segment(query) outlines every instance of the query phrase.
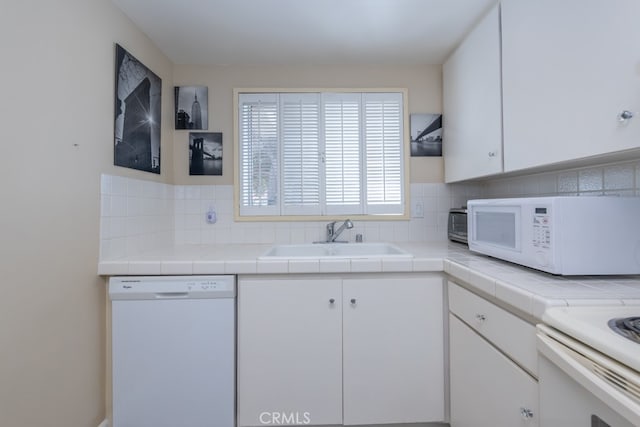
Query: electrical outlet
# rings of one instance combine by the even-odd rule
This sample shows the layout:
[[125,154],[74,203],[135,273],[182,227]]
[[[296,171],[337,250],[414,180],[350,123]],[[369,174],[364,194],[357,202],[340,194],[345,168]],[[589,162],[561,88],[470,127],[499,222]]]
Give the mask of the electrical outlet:
[[419,200],[415,200],[417,201],[412,201],[411,216],[413,218],[424,218],[424,206],[423,201]]

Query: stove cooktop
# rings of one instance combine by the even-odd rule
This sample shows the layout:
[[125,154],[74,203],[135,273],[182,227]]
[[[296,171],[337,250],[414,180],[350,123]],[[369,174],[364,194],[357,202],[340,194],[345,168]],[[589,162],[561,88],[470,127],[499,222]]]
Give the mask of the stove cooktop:
[[[544,323],[589,346],[617,361],[635,370],[640,372],[640,342],[629,338],[629,332],[619,332],[610,326],[610,322],[613,322],[615,328],[628,330],[628,326],[636,327],[640,326],[640,305],[636,306],[593,306],[552,307],[546,310],[542,318]],[[624,319],[637,319],[631,322],[627,321],[625,326]],[[631,332],[632,335],[639,336],[638,332]]]
[[640,317],[628,317],[624,318],[616,318],[609,320],[608,324],[611,329],[615,332],[627,338],[636,343],[640,343]]

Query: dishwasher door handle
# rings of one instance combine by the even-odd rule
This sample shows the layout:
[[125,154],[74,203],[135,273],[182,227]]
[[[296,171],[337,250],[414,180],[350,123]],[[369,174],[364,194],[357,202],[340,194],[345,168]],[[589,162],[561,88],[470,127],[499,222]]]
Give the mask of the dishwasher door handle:
[[156,299],[182,299],[190,297],[188,292],[156,292],[155,295]]

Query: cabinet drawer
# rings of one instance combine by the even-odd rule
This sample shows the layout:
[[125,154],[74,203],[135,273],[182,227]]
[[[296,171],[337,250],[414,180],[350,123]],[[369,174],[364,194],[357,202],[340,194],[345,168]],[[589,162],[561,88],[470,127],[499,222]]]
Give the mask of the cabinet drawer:
[[[538,382],[496,348],[491,345],[455,316],[450,315],[450,371],[451,427],[537,427],[539,414],[538,389]],[[525,418],[525,410],[530,414]]]
[[527,322],[454,283],[449,280],[449,309],[453,313],[529,372],[537,377],[537,369],[535,331],[535,327]]

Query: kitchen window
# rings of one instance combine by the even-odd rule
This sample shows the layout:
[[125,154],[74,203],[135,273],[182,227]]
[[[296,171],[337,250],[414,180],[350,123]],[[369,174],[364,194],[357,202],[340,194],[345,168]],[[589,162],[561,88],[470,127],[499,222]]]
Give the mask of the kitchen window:
[[237,170],[236,179],[237,217],[323,216],[362,215],[382,215],[405,218],[405,185],[407,181],[405,127],[405,91],[389,92],[312,92],[303,90],[287,92],[249,92],[236,90],[237,114],[236,118],[237,140],[235,146]]

